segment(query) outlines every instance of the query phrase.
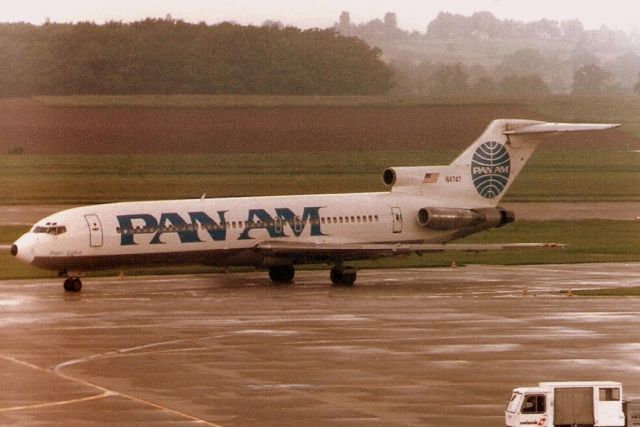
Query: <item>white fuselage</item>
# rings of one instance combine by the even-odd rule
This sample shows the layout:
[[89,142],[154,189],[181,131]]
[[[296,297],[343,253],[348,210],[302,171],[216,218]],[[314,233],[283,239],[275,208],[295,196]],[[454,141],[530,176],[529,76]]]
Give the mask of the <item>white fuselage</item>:
[[166,265],[189,264],[266,266],[264,258],[251,251],[257,244],[267,241],[290,241],[327,244],[413,242],[440,243],[448,241],[454,233],[449,230],[430,230],[420,225],[417,220],[418,210],[431,205],[424,198],[406,194],[371,193],[181,200],[117,203],[75,208],[59,212],[38,222],[31,231],[16,241],[18,259],[43,268],[61,271],[80,271],[132,265]]

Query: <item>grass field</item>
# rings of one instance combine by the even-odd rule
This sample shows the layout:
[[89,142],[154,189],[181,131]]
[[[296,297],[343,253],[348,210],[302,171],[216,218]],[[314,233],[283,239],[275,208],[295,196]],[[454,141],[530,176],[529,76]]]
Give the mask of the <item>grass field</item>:
[[572,291],[573,295],[586,296],[611,297],[618,297],[625,296],[636,297],[640,296],[640,287],[631,287],[629,288],[608,288],[598,289],[580,290]]
[[[416,152],[354,152],[337,155],[333,153],[319,154],[315,153],[258,155],[244,154],[155,156],[0,156],[0,199],[9,204],[84,204],[132,200],[199,198],[204,192],[209,197],[318,193],[336,193],[385,190],[379,177],[386,166],[448,164],[460,151],[450,150],[427,150]],[[534,155],[506,196],[506,201],[640,201],[640,154],[626,151],[547,151],[540,149]]]
[[[363,268],[421,267],[448,266],[454,261],[459,265],[470,264],[534,264],[557,263],[618,262],[640,262],[640,223],[625,221],[563,221],[553,222],[518,221],[505,227],[491,230],[471,236],[458,242],[477,243],[544,242],[551,242],[569,244],[567,248],[521,250],[478,253],[451,253],[383,259],[371,261],[353,262],[354,267]],[[0,279],[42,277],[55,277],[55,273],[41,270],[20,263],[7,253],[0,253]],[[210,273],[224,270],[197,266],[176,268],[127,270],[126,274]],[[26,227],[0,226],[0,244],[8,244],[25,231]],[[100,275],[117,275],[117,271],[101,272]]]

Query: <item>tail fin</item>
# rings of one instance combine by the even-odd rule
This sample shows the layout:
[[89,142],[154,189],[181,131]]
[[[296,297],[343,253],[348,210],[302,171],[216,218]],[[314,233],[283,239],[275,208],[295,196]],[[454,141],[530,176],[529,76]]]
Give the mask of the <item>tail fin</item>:
[[[388,180],[393,172],[393,182],[400,184],[400,189],[393,186],[392,191],[417,192],[429,197],[433,202],[433,206],[462,207],[496,207],[536,148],[539,141],[549,134],[561,132],[601,130],[617,127],[619,124],[592,124],[550,123],[538,121],[513,119],[499,119],[491,122],[479,138],[448,166],[442,166],[388,169],[383,177],[386,184],[391,185]],[[402,176],[395,178],[400,172]]]

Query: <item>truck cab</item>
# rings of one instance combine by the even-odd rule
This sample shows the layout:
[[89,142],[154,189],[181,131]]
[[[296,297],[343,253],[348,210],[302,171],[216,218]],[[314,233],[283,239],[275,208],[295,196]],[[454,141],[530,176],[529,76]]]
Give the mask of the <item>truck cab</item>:
[[543,382],[534,387],[520,387],[513,390],[510,400],[505,411],[505,422],[508,427],[540,426],[555,427],[570,427],[574,426],[585,427],[625,427],[625,414],[623,410],[622,389],[622,383],[610,381],[590,381],[588,382]]

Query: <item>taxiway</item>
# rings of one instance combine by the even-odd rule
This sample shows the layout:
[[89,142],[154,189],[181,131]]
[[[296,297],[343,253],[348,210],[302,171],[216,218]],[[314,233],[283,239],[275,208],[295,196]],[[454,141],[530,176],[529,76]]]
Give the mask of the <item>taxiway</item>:
[[252,426],[403,426],[503,426],[503,411],[512,387],[556,380],[621,380],[628,395],[640,397],[640,298],[567,296],[567,289],[640,286],[640,263],[536,266],[471,266],[460,268],[361,271],[355,288],[329,287],[326,271],[299,271],[294,286],[271,286],[263,272],[222,275],[86,279],[81,294],[64,294],[60,280],[0,281],[0,425],[78,424],[138,424]]

